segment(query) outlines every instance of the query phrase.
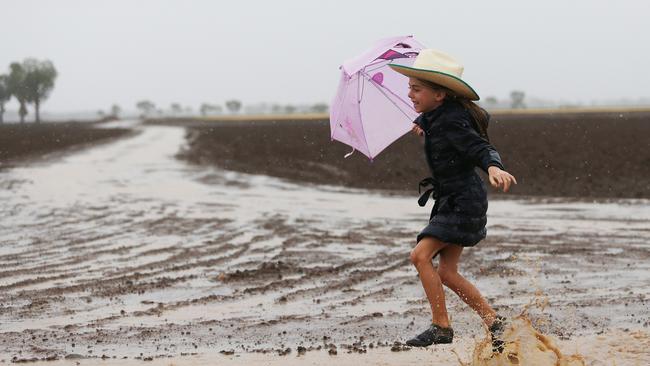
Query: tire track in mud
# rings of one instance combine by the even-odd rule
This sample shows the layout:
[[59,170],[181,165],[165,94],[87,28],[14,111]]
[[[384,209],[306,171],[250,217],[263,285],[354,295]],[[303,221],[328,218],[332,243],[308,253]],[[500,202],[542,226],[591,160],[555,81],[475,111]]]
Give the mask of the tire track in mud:
[[[115,294],[109,290],[115,286],[120,287],[122,282],[137,280],[143,280],[163,274],[180,271],[191,268],[204,267],[216,264],[225,261],[231,257],[240,255],[247,250],[246,245],[235,247],[229,244],[223,244],[222,246],[206,251],[200,251],[195,248],[173,249],[172,252],[178,252],[163,260],[148,263],[135,267],[124,268],[113,272],[103,272],[95,279],[66,287],[49,288],[31,291],[23,291],[22,295],[33,296],[42,296],[55,295],[93,290],[93,294],[97,296],[111,296]],[[199,261],[179,265],[175,263],[183,263],[187,260],[217,253],[225,249],[238,249],[231,254],[207,260]],[[128,252],[130,248],[121,247],[118,252]],[[131,286],[131,291],[139,292],[141,290],[136,286]],[[152,283],[146,283],[140,287],[147,288],[152,287]],[[153,253],[159,254],[160,250],[152,250]],[[121,260],[128,261],[132,258],[126,257]],[[115,250],[103,251],[115,253]],[[21,286],[8,285],[12,288]],[[98,254],[102,254],[101,250]]]

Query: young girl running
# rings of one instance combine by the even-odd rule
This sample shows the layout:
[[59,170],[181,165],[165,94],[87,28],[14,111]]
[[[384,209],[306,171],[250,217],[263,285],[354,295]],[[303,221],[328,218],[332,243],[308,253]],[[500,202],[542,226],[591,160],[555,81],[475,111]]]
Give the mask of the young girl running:
[[[417,244],[410,254],[411,261],[417,270],[432,310],[432,323],[425,331],[406,342],[410,347],[453,342],[453,333],[446,309],[443,284],[452,290],[481,317],[491,332],[494,351],[503,350],[503,342],[500,337],[503,331],[505,319],[497,314],[474,285],[458,273],[458,263],[464,247],[474,246],[486,236],[487,191],[482,180],[475,170],[476,165],[488,174],[491,185],[507,192],[516,179],[504,169],[498,153],[488,140],[487,130],[489,114],[471,101],[480,99],[475,91],[461,79],[463,68],[456,60],[440,51],[425,49],[416,57],[412,67],[389,65],[396,71],[409,77],[409,97],[420,116],[414,122],[413,131],[425,139],[425,154],[432,176],[421,181],[420,188],[428,188],[417,202],[423,207],[431,195],[435,200],[429,223],[417,237]],[[439,254],[439,267],[434,268],[432,260]]]

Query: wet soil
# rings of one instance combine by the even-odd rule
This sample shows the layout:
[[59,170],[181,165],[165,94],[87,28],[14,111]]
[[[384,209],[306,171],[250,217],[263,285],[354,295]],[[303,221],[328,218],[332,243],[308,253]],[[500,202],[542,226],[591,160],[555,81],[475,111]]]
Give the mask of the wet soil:
[[16,159],[25,158],[36,158],[52,152],[68,149],[73,146],[79,148],[101,142],[105,142],[115,138],[123,137],[132,131],[122,128],[96,128],[106,121],[90,122],[76,122],[69,122],[10,124],[0,124],[0,169],[14,164]]
[[[621,198],[650,198],[650,139],[640,137],[650,135],[650,112],[629,111],[623,112],[520,114],[494,114],[489,130],[491,141],[500,153],[507,170],[517,177],[519,183],[509,194],[531,196]],[[188,161],[248,173],[263,174],[305,182],[363,188],[399,191],[409,193],[417,190],[417,181],[429,175],[423,153],[422,138],[410,133],[390,146],[371,162],[359,152],[346,159],[342,157],[351,150],[348,146],[330,139],[329,122],[325,120],[206,121],[196,120],[153,120],[148,123],[187,126],[187,147],[179,156]]]
[[[186,141],[184,128],[126,123],[110,126],[138,131],[123,139],[55,157],[46,162],[27,162],[0,173],[0,362],[58,359],[65,364],[105,359],[134,362],[206,364],[213,362],[263,364],[288,364],[302,355],[316,364],[340,357],[342,364],[367,364],[379,358],[407,364],[421,364],[422,360],[456,360],[453,350],[469,361],[476,340],[486,336],[480,320],[454,293],[446,292],[455,333],[454,344],[415,350],[403,345],[405,340],[422,331],[430,320],[429,308],[416,272],[407,259],[417,234],[425,225],[432,202],[425,209],[416,205],[416,195],[398,195],[331,185],[304,184],[257,174],[252,175],[203,165],[189,164],[175,157]],[[528,314],[538,330],[557,339],[561,348],[582,348],[588,364],[647,364],[650,288],[650,214],[647,199],[597,201],[531,197],[490,201],[488,239],[463,253],[461,270],[502,314],[513,317],[533,301],[540,305]]]

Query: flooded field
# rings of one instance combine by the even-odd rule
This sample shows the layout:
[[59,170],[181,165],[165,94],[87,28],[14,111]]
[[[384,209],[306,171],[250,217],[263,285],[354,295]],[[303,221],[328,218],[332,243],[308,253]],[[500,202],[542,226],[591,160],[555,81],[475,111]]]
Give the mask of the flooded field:
[[[260,364],[325,363],[335,356],[341,364],[418,364],[427,361],[455,364],[470,361],[476,343],[486,336],[479,318],[451,292],[446,295],[456,337],[453,344],[411,351],[401,343],[425,328],[431,316],[415,270],[408,259],[416,235],[425,224],[430,210],[417,207],[416,196],[388,195],[360,189],[301,183],[188,164],[174,157],[185,142],[185,130],[181,127],[142,125],[133,120],[108,125],[135,129],[137,133],[111,143],[45,160],[32,160],[0,173],[0,361],[59,359],[48,364],[98,364],[108,357],[117,365],[152,359],[151,364]],[[461,269],[501,312],[515,318],[533,301],[529,316],[538,330],[554,338],[564,353],[582,353],[588,365],[647,365],[650,361],[650,200],[579,201],[554,198],[521,198],[490,201],[487,240],[464,252]]]

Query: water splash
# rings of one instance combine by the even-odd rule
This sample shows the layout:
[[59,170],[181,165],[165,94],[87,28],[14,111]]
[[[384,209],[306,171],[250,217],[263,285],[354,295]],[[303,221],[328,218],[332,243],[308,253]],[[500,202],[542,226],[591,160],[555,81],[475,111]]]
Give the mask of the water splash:
[[534,328],[532,322],[523,314],[510,321],[504,332],[503,337],[505,344],[503,352],[499,353],[493,353],[491,339],[488,337],[476,344],[470,364],[459,361],[463,366],[509,366],[513,365],[532,366],[582,366],[586,365],[583,355],[564,355],[555,343],[552,338],[543,334]]
[[475,344],[471,363],[464,363],[459,359],[460,364],[464,366],[509,366],[513,365],[534,366],[586,366],[586,361],[581,354],[564,355],[551,337],[542,333],[538,328],[543,322],[542,318],[538,320],[535,326],[530,318],[529,312],[534,309],[542,313],[549,307],[549,299],[540,286],[538,280],[541,270],[539,259],[524,258],[519,258],[526,262],[526,268],[533,269],[530,274],[531,288],[535,289],[534,295],[528,303],[524,305],[519,315],[507,322],[502,338],[505,344],[502,353],[494,352],[491,337],[486,329],[487,337]]

